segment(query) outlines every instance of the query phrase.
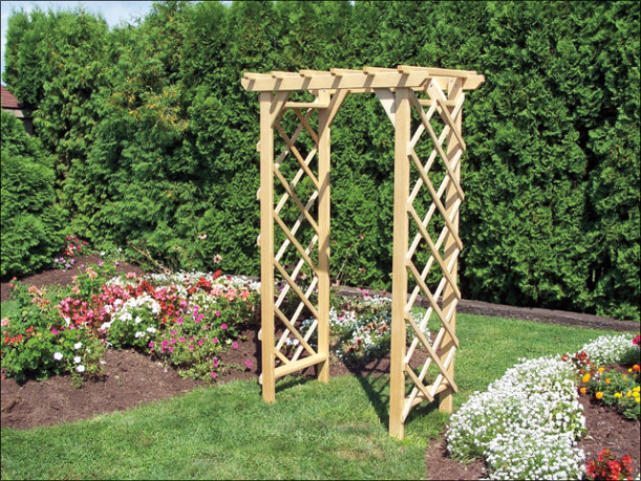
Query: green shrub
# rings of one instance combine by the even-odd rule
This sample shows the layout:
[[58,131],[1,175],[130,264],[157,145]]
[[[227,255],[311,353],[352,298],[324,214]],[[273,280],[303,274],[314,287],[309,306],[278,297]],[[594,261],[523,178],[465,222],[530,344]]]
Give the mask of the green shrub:
[[63,213],[55,203],[54,176],[50,158],[41,149],[37,140],[26,133],[20,121],[10,114],[2,111],[1,172],[1,189],[2,205],[0,221],[2,251],[1,252],[0,275],[4,277],[29,273],[50,263],[54,254],[59,250],[63,242],[61,230],[63,219]]
[[[639,2],[298,2],[235,2],[228,6],[213,2],[161,2],[136,26],[107,30],[103,21],[83,12],[13,14],[8,23],[6,82],[36,107],[36,125],[49,151],[56,155],[57,186],[73,232],[98,244],[125,245],[181,268],[211,269],[215,254],[222,254],[225,271],[257,275],[259,259],[256,243],[259,209],[254,195],[258,186],[258,103],[255,94],[242,91],[241,72],[414,64],[479,70],[488,79],[480,90],[469,93],[464,114],[464,130],[469,148],[462,164],[466,200],[460,217],[464,249],[459,270],[464,297],[507,303],[569,309],[638,319],[641,292],[639,103],[640,11]],[[350,96],[337,116],[332,130],[333,168],[332,275],[345,284],[389,288],[391,267],[393,131],[375,98]]]

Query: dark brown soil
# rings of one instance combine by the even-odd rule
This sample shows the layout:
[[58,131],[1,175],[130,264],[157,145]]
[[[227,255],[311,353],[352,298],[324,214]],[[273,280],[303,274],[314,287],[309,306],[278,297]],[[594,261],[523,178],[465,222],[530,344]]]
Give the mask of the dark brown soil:
[[[581,397],[580,401],[583,406],[586,419],[587,434],[578,444],[585,452],[587,461],[596,456],[601,449],[608,448],[619,457],[628,454],[634,459],[634,473],[635,477],[639,472],[641,452],[640,422],[628,420],[624,418],[611,408],[592,402],[585,397]],[[485,476],[485,466],[482,460],[476,460],[466,464],[453,460],[448,457],[443,435],[429,444],[426,455],[427,479],[432,480],[449,480],[453,479],[470,480],[478,480]]]
[[80,388],[73,387],[70,376],[53,377],[44,381],[29,381],[22,385],[17,384],[13,379],[2,380],[0,384],[2,392],[1,401],[1,427],[24,428],[54,424],[88,418],[104,413],[128,409],[139,404],[169,397],[194,389],[199,383],[181,378],[174,370],[168,369],[139,353],[132,351],[116,351],[108,350],[105,356],[105,375],[103,380],[88,381]]
[[[174,369],[167,367],[140,353],[129,350],[108,350],[105,356],[104,375],[102,379],[86,381],[81,388],[74,387],[69,376],[56,376],[43,381],[31,380],[20,386],[12,379],[1,380],[1,427],[26,428],[49,425],[93,417],[99,414],[128,409],[140,404],[170,397],[190,391],[197,387],[211,384],[181,378]],[[222,369],[217,380],[218,384],[240,379],[257,379],[260,371],[260,342],[257,337],[257,328],[247,328],[240,336],[237,348],[231,347],[220,356]],[[351,373],[362,375],[389,373],[389,358],[373,361],[362,367],[346,366],[336,359],[331,360],[331,376]],[[307,377],[315,376],[315,368],[309,368],[300,374]]]
[[[58,269],[50,269],[19,279],[19,281],[27,285],[33,285],[37,287],[41,287],[53,284],[61,285],[65,285],[69,284],[73,281],[73,277],[83,272],[84,268],[102,261],[98,255],[91,255],[77,257],[74,266],[68,270]],[[140,267],[127,263],[119,263],[116,267],[117,272],[125,273],[132,271],[139,274],[144,273]],[[10,282],[2,282],[0,285],[0,301],[5,301],[9,299],[11,290]]]
[[596,456],[601,449],[608,448],[618,456],[629,454],[634,460],[635,477],[639,472],[641,457],[641,441],[640,422],[625,419],[613,409],[596,402],[592,402],[586,397],[581,397],[580,401],[584,408],[586,419],[587,435],[580,441],[579,445],[585,452],[588,460]]
[[448,455],[444,435],[434,440],[429,443],[426,455],[427,476],[426,479],[431,480],[478,480],[485,476],[485,463],[481,460],[474,460],[467,464],[453,460]]

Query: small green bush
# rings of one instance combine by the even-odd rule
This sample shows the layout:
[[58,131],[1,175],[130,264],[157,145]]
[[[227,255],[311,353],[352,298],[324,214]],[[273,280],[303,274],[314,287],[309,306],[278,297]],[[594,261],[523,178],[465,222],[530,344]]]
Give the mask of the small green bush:
[[29,273],[50,263],[53,255],[59,250],[63,242],[61,229],[64,212],[55,204],[54,177],[51,158],[45,155],[37,139],[29,136],[18,119],[9,113],[2,112],[1,175],[1,190],[2,206],[0,218],[2,247],[0,260],[0,275],[4,277]]

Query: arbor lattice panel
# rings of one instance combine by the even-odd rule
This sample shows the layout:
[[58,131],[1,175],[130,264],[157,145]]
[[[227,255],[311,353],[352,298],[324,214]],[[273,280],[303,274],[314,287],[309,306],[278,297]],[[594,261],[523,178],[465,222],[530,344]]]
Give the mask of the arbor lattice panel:
[[[465,146],[461,129],[464,91],[477,89],[485,78],[472,71],[400,66],[395,69],[368,67],[361,70],[335,69],[328,71],[303,70],[295,72],[246,73],[241,81],[246,90],[260,92],[260,173],[261,233],[259,237],[261,260],[261,324],[263,398],[269,402],[275,401],[275,379],[318,364],[318,378],[325,383],[329,381],[329,320],[330,146],[330,125],[347,93],[375,93],[395,128],[392,326],[390,381],[390,434],[401,439],[405,420],[414,406],[424,401],[439,401],[440,410],[452,411],[452,394],[458,390],[454,377],[454,360],[459,341],[456,335],[456,306],[462,295],[457,284],[458,257],[463,247],[459,234],[459,212],[464,196],[460,180],[460,167]],[[315,99],[311,102],[289,100],[293,92],[310,92]],[[429,307],[422,312],[417,306],[418,296],[428,299]]]

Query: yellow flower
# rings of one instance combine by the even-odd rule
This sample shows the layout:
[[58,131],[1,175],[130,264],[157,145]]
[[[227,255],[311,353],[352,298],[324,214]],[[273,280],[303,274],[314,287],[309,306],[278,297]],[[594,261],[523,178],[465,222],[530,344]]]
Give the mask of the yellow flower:
[[633,391],[638,392],[640,392],[641,388],[641,386],[637,386],[633,388]]
[[581,395],[585,395],[587,392],[587,388],[585,387],[581,387],[579,390],[579,391]]
[[622,397],[622,393],[620,392],[618,392],[614,394],[614,397],[618,399]]
[[627,391],[626,393],[626,397],[631,397],[631,391]]
[[597,400],[601,400],[602,399],[604,395],[603,392],[598,391],[597,393],[596,391],[595,397]]
[[628,373],[632,373],[633,372],[632,368],[628,368],[628,371],[627,369]]
[[589,373],[587,373],[583,375],[582,380],[583,383],[587,383],[589,382],[591,378],[591,374]]
[[598,370],[598,371],[601,375],[605,370],[605,368],[603,367],[599,367]]
[[610,378],[606,378],[605,381],[606,384],[610,384],[611,382]]

